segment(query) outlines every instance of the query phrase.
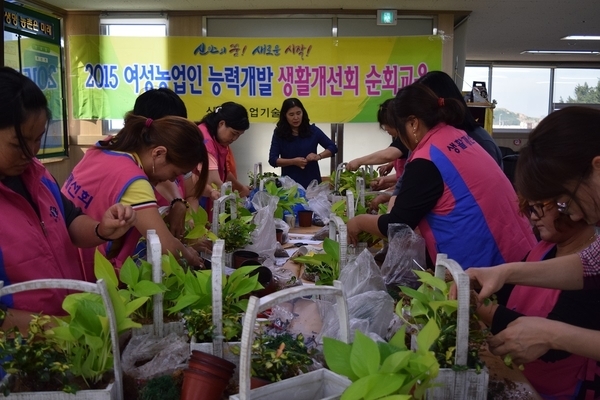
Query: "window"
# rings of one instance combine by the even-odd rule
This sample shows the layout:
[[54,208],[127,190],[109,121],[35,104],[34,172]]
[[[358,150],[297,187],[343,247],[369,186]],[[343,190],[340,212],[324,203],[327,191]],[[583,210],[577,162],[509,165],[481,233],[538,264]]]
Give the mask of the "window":
[[553,103],[568,103],[591,104],[600,104],[600,69],[585,69],[581,68],[577,69],[557,68],[554,75],[553,96]]
[[465,68],[463,81],[462,92],[470,92],[472,88],[473,82],[484,82],[489,92],[489,75],[490,67],[486,66],[482,67],[472,66],[466,66]]
[[[111,36],[146,37],[162,37],[167,36],[168,21],[164,18],[102,18],[100,21],[101,34]],[[103,126],[104,133],[113,133],[121,129],[124,123],[124,119],[112,119],[107,121]]]
[[525,129],[529,130],[535,128],[541,119],[548,115],[550,88],[550,68],[532,68],[494,67],[492,71],[492,78],[491,91],[493,91],[493,98],[497,103],[494,113],[494,129]]

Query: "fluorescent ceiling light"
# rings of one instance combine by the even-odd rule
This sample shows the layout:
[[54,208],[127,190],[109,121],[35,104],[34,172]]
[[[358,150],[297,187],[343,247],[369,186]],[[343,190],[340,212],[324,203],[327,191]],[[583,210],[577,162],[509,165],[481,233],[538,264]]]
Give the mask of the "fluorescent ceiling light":
[[520,53],[521,54],[531,54],[552,55],[599,55],[600,51],[584,50],[527,50]]
[[598,41],[600,40],[600,36],[584,35],[569,35],[571,36],[567,36],[560,39],[563,40],[583,40],[594,41]]

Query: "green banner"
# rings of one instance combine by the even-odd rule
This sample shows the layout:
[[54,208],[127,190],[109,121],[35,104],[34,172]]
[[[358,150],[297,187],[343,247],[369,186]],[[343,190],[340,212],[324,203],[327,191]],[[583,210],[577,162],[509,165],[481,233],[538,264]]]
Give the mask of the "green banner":
[[199,119],[224,101],[234,101],[243,104],[249,111],[252,122],[273,122],[278,118],[280,106],[286,97],[299,97],[310,112],[312,122],[375,122],[378,105],[384,100],[394,96],[398,89],[410,84],[429,71],[442,69],[442,39],[437,36],[347,38],[232,38],[166,37],[143,38],[100,36],[70,36],[74,118],[80,119],[120,119],[132,108],[136,97],[149,88],[169,87],[181,96],[186,104],[190,119]]

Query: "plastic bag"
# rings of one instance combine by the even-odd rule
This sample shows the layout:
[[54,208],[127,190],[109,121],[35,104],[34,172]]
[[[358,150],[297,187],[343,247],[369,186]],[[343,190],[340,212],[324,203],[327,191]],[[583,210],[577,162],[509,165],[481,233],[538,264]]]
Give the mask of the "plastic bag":
[[[381,337],[385,337],[387,333],[394,314],[394,302],[390,295],[384,291],[369,291],[352,297],[347,299],[351,333],[357,329],[366,335],[375,334]],[[322,337],[330,337],[339,339],[339,321],[336,308],[330,302],[321,302],[319,304],[322,315],[323,325],[321,332],[316,341],[322,343]]]
[[328,224],[331,211],[332,203],[328,199],[328,194],[325,192],[320,192],[318,195],[308,200],[308,205],[311,210],[322,220],[324,224]]
[[420,286],[416,275],[413,270],[426,265],[425,240],[421,236],[417,234],[406,224],[390,224],[388,228],[388,242],[389,240],[388,252],[381,268],[384,281],[387,286],[408,286],[414,288]]
[[277,247],[276,235],[275,231],[276,227],[273,216],[279,199],[275,196],[272,196],[265,192],[258,192],[253,198],[252,202],[257,211],[254,215],[253,223],[257,226],[251,235],[251,244],[245,247],[246,250],[253,251],[266,258],[274,258],[274,254]]
[[288,241],[288,236],[290,228],[290,227],[286,222],[279,218],[274,218],[274,222],[275,226],[276,229],[280,229],[283,231],[282,238],[282,242],[285,243]]
[[[172,374],[176,370],[186,368],[188,359],[190,354],[190,347],[186,337],[180,336],[173,332],[163,338],[156,337],[151,334],[140,335],[132,337],[122,354],[122,368],[124,373],[135,379],[148,380],[160,376]],[[138,366],[139,362],[146,362]]]
[[316,179],[311,181],[306,190],[306,198],[310,200],[322,194],[326,196],[331,193],[330,184],[329,182],[323,182],[319,184]]
[[386,290],[383,278],[380,270],[371,254],[368,250],[363,250],[356,259],[348,263],[341,271],[339,279],[342,283],[347,299],[356,295],[370,291],[384,291]]

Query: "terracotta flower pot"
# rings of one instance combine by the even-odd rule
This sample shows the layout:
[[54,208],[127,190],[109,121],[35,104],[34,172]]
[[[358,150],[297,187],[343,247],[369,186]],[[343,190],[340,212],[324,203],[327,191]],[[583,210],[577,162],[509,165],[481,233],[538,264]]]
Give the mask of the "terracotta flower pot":
[[181,400],[220,400],[229,381],[228,379],[224,379],[216,375],[202,371],[203,370],[186,369],[184,372],[184,377],[181,395]]
[[233,267],[234,269],[238,269],[244,261],[251,260],[256,261],[258,265],[259,264],[258,260],[259,258],[259,254],[251,251],[243,250],[240,250],[233,252]]
[[281,244],[283,244],[283,230],[281,229],[276,229],[276,240]]
[[251,389],[255,389],[260,387],[265,386],[271,383],[270,381],[262,378],[254,377],[252,376],[250,380],[250,387]]
[[298,212],[299,226],[302,227],[308,227],[312,226],[312,221],[313,211],[309,210],[300,210]]
[[190,362],[201,363],[210,366],[217,366],[224,370],[233,372],[236,367],[235,364],[222,358],[215,356],[211,354],[196,350],[192,350],[190,358]]

